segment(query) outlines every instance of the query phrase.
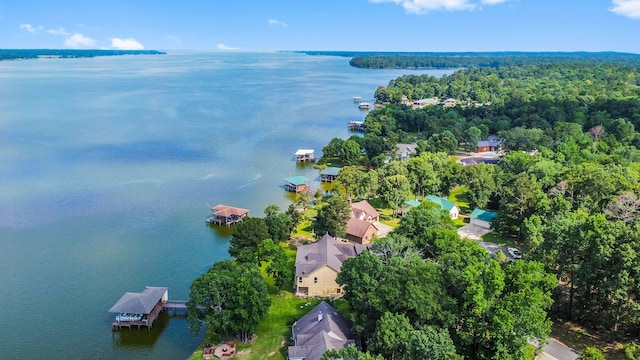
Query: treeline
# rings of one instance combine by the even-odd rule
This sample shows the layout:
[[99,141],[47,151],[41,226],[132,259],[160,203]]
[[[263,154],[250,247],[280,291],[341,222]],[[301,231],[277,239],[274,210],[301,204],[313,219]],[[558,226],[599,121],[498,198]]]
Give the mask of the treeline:
[[374,94],[378,103],[401,103],[403,94],[410,100],[417,100],[427,98],[454,98],[459,105],[472,105],[503,104],[509,101],[537,101],[541,100],[556,101],[572,100],[584,103],[590,103],[596,100],[635,98],[640,94],[640,68],[636,66],[609,64],[581,63],[574,62],[566,64],[561,63],[549,64],[531,64],[524,66],[511,66],[495,68],[479,68],[469,69],[439,78],[428,75],[406,75],[391,81],[387,87],[379,87]]
[[121,50],[77,49],[0,49],[0,60],[35,59],[41,57],[79,58],[102,56],[136,55],[154,55],[167,54],[164,52],[153,50]]
[[[350,61],[350,65],[358,68],[377,69],[433,69],[490,67],[495,68],[513,66],[548,64],[618,64],[632,66],[640,66],[640,55],[627,53],[607,52],[592,53],[588,52],[488,52],[470,53],[465,53],[345,53],[341,56],[354,56]],[[340,55],[339,52],[332,55]]]

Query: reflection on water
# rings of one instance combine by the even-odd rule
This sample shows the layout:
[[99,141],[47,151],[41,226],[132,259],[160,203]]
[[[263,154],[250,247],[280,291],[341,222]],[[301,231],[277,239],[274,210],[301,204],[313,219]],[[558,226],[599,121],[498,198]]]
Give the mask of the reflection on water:
[[170,321],[170,314],[166,311],[162,311],[154,322],[151,329],[141,328],[142,329],[133,328],[129,329],[127,328],[117,329],[113,330],[112,338],[113,340],[113,346],[116,348],[125,348],[129,349],[134,348],[151,348],[155,345]]

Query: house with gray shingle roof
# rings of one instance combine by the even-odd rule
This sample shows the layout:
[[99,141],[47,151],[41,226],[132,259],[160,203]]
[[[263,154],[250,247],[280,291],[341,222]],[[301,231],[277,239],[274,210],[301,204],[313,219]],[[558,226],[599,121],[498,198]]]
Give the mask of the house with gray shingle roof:
[[412,155],[417,153],[417,144],[413,143],[415,144],[397,144],[396,147],[395,155],[397,159],[401,160],[405,160],[409,159]]
[[315,307],[304,316],[294,323],[292,327],[292,336],[294,341],[294,345],[288,347],[288,360],[319,360],[326,351],[331,350],[339,350],[353,344],[359,347],[359,338],[357,334],[351,330],[351,323],[341,314],[337,310],[327,303],[323,301]]
[[325,235],[315,242],[298,247],[296,255],[295,268],[295,282],[296,296],[301,297],[328,297],[337,298],[342,296],[342,288],[337,284],[336,279],[337,275],[341,269],[342,264],[346,259],[354,257],[369,248],[365,245],[350,243],[346,240],[337,239],[329,235]]

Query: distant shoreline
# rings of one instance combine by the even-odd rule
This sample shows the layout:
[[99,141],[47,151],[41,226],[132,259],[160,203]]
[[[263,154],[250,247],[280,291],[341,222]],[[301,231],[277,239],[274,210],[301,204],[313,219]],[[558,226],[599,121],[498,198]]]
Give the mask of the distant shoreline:
[[48,58],[87,58],[103,56],[143,55],[163,55],[167,53],[155,50],[99,50],[101,49],[87,50],[61,49],[0,49],[0,61],[5,60],[24,60]]

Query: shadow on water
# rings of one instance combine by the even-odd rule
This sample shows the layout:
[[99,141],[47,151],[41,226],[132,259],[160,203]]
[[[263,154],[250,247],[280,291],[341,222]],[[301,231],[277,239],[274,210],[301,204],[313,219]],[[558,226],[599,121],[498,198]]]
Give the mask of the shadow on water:
[[167,327],[170,320],[170,315],[166,312],[162,312],[155,321],[152,328],[148,330],[144,328],[139,329],[135,328],[128,329],[126,328],[113,330],[112,336],[114,348],[121,349],[126,349],[153,348],[163,332]]
[[226,238],[230,237],[235,227],[236,226],[228,226],[212,224],[207,224],[206,226],[210,228],[217,236],[222,238]]

